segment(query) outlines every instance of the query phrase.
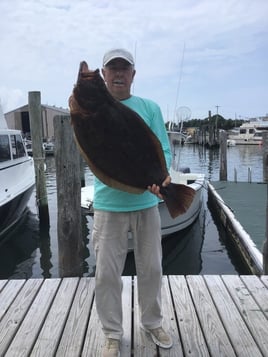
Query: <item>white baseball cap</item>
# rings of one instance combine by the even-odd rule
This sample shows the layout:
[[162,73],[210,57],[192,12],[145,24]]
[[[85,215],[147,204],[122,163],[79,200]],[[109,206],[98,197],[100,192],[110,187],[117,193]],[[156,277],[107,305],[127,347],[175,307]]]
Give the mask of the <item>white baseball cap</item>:
[[121,58],[125,60],[129,63],[134,66],[134,61],[133,57],[131,53],[124,49],[112,49],[104,54],[103,61],[103,66],[105,66],[112,60],[117,58]]

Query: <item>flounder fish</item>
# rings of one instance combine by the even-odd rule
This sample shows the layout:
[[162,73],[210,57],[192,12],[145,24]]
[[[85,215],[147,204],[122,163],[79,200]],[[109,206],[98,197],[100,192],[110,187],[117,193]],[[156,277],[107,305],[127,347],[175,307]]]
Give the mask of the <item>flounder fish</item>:
[[94,71],[89,70],[87,63],[83,61],[80,65],[77,82],[69,99],[69,104],[72,124],[77,144],[89,167],[95,176],[99,178],[102,182],[110,187],[136,194],[143,193],[148,187],[154,184],[160,186],[160,191],[171,215],[174,218],[186,211],[192,202],[195,192],[192,188],[185,185],[171,183],[163,188],[162,183],[169,174],[167,169],[164,155],[160,141],[144,121],[137,113],[115,99],[108,91],[98,69]]

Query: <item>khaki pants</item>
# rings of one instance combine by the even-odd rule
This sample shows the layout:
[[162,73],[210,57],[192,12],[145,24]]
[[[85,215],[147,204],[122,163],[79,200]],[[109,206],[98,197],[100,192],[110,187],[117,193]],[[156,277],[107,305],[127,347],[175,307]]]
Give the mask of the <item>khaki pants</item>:
[[161,326],[162,322],[161,307],[162,258],[161,235],[161,229],[160,218],[157,205],[155,207],[139,211],[129,212],[111,212],[95,210],[94,215],[93,242],[96,258],[96,270],[95,277],[96,285],[95,289],[97,310],[105,335],[110,338],[120,339],[123,335],[122,322],[122,301],[121,297],[122,289],[122,282],[121,275],[123,271],[128,249],[128,231],[132,230],[138,285],[138,295],[141,317],[141,321],[145,328],[155,328]]

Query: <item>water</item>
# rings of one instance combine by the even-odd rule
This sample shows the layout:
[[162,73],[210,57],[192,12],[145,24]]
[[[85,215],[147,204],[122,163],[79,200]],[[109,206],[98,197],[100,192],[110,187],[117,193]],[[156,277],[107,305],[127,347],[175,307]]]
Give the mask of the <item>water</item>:
[[[46,162],[47,167],[46,178],[50,219],[50,230],[40,232],[35,201],[35,194],[33,194],[29,203],[29,209],[23,221],[9,237],[8,241],[0,246],[0,278],[23,278],[58,277],[57,213],[55,165],[54,157],[47,157]],[[226,239],[224,231],[215,224],[215,218],[207,205],[207,193],[204,189],[204,203],[199,218],[190,228],[172,235],[165,239],[163,243],[163,274],[243,274],[247,273],[231,244]],[[245,146],[228,147],[227,156],[227,162],[228,180],[234,181],[235,169],[237,170],[237,181],[248,181],[249,168],[252,176],[252,182],[263,182],[262,159],[262,149],[258,146]],[[177,151],[179,158],[180,166],[189,166],[192,172],[203,172],[209,181],[219,181],[219,150],[209,150],[200,146],[186,145]],[[94,276],[95,266],[95,259],[92,247],[91,232],[93,223],[91,216],[83,216],[82,221],[85,246],[83,254],[83,276]],[[135,274],[135,266],[132,252],[130,253],[125,266],[124,275],[130,275]],[[86,184],[92,183],[93,176],[85,166]]]

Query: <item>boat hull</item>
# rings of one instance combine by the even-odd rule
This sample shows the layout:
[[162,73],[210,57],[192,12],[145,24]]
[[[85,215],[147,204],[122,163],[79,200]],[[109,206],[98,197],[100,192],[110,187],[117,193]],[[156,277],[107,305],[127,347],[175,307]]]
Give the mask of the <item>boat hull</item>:
[[[161,232],[163,238],[171,234],[182,230],[188,227],[195,222],[200,212],[202,206],[203,198],[203,188],[205,184],[205,178],[203,174],[185,173],[178,172],[172,169],[171,171],[172,182],[178,183],[182,183],[189,186],[195,190],[195,195],[191,205],[185,213],[173,219],[170,215],[166,205],[164,201],[160,201],[158,206],[161,220]],[[89,186],[81,188],[81,203],[82,213],[87,214],[94,215],[93,206],[93,196],[94,192],[93,185]],[[129,251],[133,250],[133,243],[131,233],[129,233]]]
[[235,144],[233,145],[229,145],[227,146],[243,145],[262,145],[262,140],[256,139],[258,140],[252,139],[250,139],[246,140],[233,137],[232,139],[229,139],[235,142]]
[[0,242],[6,240],[8,231],[18,222],[23,215],[35,186],[35,171],[33,158],[29,157],[26,151],[22,136],[20,131],[6,128],[3,124],[3,118],[0,117],[0,198]]
[[34,184],[20,194],[16,196],[12,199],[0,207],[0,241],[4,238],[9,231],[13,228],[23,216],[23,215],[26,210],[27,205],[30,198],[34,189]]

